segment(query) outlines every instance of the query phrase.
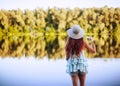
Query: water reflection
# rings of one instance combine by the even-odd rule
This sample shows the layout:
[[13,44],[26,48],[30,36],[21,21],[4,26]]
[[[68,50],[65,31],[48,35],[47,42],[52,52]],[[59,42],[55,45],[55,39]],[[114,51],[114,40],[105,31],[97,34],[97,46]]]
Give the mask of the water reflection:
[[[0,54],[2,58],[9,56],[12,57],[17,57],[19,58],[23,56],[24,54],[26,57],[33,56],[34,56],[38,58],[44,58],[42,57],[46,56],[51,59],[64,58],[65,56],[65,51],[64,49],[65,45],[65,41],[67,36],[65,32],[57,33],[57,32],[53,30],[49,31],[49,30],[45,32],[33,31],[30,33],[20,33],[18,34],[10,33],[6,35],[5,34],[1,35],[0,40]],[[97,52],[96,54],[92,54],[86,51],[86,53],[85,51],[87,57],[116,57],[114,58],[120,57],[120,42],[116,40],[116,36],[118,35],[95,34],[92,34],[92,35],[95,39],[95,43],[97,48]],[[89,42],[90,41],[85,38],[85,40]],[[88,35],[90,34],[86,34],[86,36]]]
[[[39,8],[32,10],[26,9],[23,11],[19,9],[15,10],[0,10],[0,55],[2,58],[7,57],[16,57],[18,58],[23,56],[24,55],[27,57],[33,56],[37,58],[43,58],[43,56],[46,56],[51,59],[51,58],[55,59],[60,58],[64,58],[65,56],[65,49],[64,51],[66,36],[67,38],[66,31],[66,30],[70,28],[73,24],[78,24],[84,29],[86,33],[85,36],[92,36],[95,38],[95,42],[97,49],[97,53],[95,54],[90,54],[90,53],[86,51],[87,58],[88,57],[102,57],[100,58],[107,57],[113,57],[117,58],[120,57],[120,40],[119,36],[120,32],[120,8],[116,8],[104,6],[105,7],[99,8],[94,7],[92,8],[86,8],[82,9],[76,8],[72,9],[68,8],[66,9],[56,8],[52,8],[45,10]],[[88,42],[89,40],[84,39]]]

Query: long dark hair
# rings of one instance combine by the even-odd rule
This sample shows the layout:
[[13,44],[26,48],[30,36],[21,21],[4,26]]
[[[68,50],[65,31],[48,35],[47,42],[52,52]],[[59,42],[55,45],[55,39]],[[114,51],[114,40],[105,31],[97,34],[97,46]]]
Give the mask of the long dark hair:
[[67,43],[65,48],[66,52],[66,56],[69,56],[74,54],[78,56],[79,56],[81,52],[85,46],[85,44],[83,40],[83,38],[77,39],[75,39],[68,37]]

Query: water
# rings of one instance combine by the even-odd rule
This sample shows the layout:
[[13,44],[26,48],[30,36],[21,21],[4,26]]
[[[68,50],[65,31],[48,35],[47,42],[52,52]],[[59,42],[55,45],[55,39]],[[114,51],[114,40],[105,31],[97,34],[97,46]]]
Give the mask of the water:
[[[40,59],[34,58],[32,57],[28,58],[22,57],[21,59],[15,58],[6,58],[4,59],[0,58],[0,86],[72,86],[71,80],[70,76],[66,73],[66,62],[64,59],[54,60],[50,60],[46,58]],[[87,77],[86,82],[86,86],[120,86],[120,66],[119,68],[120,63],[120,59],[102,59],[98,58],[96,59],[88,59],[88,64],[89,64]]]

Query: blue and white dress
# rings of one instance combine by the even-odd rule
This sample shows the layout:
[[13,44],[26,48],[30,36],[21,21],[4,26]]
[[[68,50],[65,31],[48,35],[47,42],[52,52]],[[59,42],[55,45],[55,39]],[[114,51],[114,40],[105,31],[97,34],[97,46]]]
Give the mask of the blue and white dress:
[[84,54],[84,51],[82,51],[80,55],[80,56],[73,55],[71,56],[70,57],[67,62],[67,66],[66,64],[67,67],[66,72],[70,74],[70,73],[75,72],[77,72],[79,69],[80,72],[84,72],[87,73],[87,69],[88,65],[87,60]]

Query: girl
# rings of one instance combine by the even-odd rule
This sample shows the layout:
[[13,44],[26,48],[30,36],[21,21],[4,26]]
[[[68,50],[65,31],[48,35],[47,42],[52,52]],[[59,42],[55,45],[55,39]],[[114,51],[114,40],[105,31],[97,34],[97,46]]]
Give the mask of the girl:
[[95,44],[94,46],[93,38],[89,38],[91,39],[91,45],[93,46],[89,46],[83,39],[84,34],[84,30],[78,25],[74,25],[73,27],[68,30],[67,29],[68,37],[65,49],[66,51],[67,68],[67,73],[69,73],[72,79],[73,86],[78,86],[78,79],[80,83],[80,86],[85,86],[85,80],[87,72],[87,66],[88,68],[87,60],[84,54],[84,49],[86,49],[92,52],[93,53],[97,52],[96,51]]

